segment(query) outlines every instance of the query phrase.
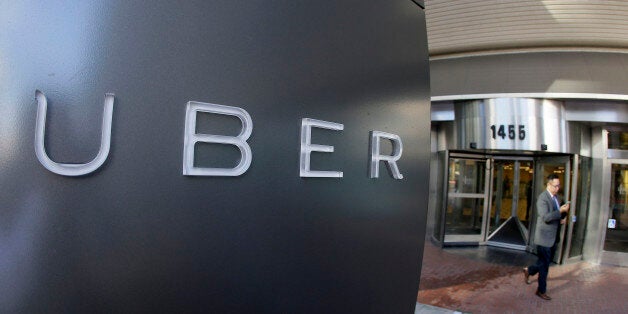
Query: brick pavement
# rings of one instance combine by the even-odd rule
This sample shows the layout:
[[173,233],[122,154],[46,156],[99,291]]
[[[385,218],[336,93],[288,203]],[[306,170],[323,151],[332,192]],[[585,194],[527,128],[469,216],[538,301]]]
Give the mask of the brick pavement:
[[[547,294],[554,298],[550,301],[545,301],[534,295],[537,285],[534,279],[531,285],[524,284],[521,268],[537,258],[533,255],[502,249],[485,247],[460,249],[456,248],[440,249],[428,241],[425,246],[419,293],[417,299],[419,303],[467,313],[628,313],[628,268],[594,264],[583,262],[550,267]],[[474,250],[487,252],[490,254],[474,254]],[[509,260],[509,256],[517,257]]]

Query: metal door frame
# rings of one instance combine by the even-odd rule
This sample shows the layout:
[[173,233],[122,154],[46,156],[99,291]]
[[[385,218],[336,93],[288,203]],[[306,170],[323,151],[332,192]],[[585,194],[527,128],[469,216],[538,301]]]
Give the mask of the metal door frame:
[[[541,165],[549,163],[557,163],[555,164],[563,163],[565,166],[565,171],[564,182],[560,182],[562,187],[568,187],[562,189],[564,196],[564,201],[572,201],[569,215],[573,215],[571,210],[575,210],[575,202],[571,198],[571,191],[573,187],[572,180],[572,171],[573,155],[561,155],[559,156],[539,156],[535,158],[535,180],[540,175],[541,182],[545,183],[546,178],[542,173]],[[559,231],[561,240],[557,245],[554,257],[554,261],[558,263],[562,263],[563,251],[563,244],[566,240],[565,235],[567,229],[565,225],[560,225],[560,229]],[[534,229],[530,228],[531,235],[528,245],[528,250],[535,252],[536,250],[536,246],[534,242]],[[537,215],[535,210],[533,218],[530,225],[536,227]],[[535,197],[541,193],[545,188],[545,184],[543,184],[541,190],[533,193]],[[571,236],[569,233],[569,243],[571,240]]]
[[[609,210],[603,210],[601,215],[602,221],[604,224],[603,232],[599,248],[599,260],[602,262],[614,265],[627,266],[628,253],[621,252],[607,251],[604,250],[604,246],[606,239],[607,230],[606,226],[609,218],[610,212]],[[628,165],[628,159],[624,159],[624,154],[619,156],[612,156],[618,158],[608,158],[605,160],[606,174],[609,178],[608,182],[604,182],[604,194],[603,201],[606,207],[608,206],[610,201],[610,186],[611,182],[610,177],[612,174],[612,164]]]
[[[525,250],[526,246],[497,242],[490,242],[490,238],[493,236],[514,217],[513,213],[516,213],[517,207],[519,201],[520,165],[521,161],[530,161],[535,168],[536,162],[534,157],[520,156],[488,156],[491,163],[490,172],[490,188],[487,192],[489,201],[485,215],[486,218],[483,232],[487,235],[484,239],[483,244],[520,250]],[[492,206],[493,192],[493,170],[495,162],[500,160],[509,161],[514,161],[513,178],[513,183],[512,188],[513,194],[510,217],[499,226],[489,235],[490,221],[490,210]],[[525,244],[529,243],[530,237],[530,232],[521,222],[517,216],[517,223],[524,239]],[[535,176],[533,176],[533,185],[535,180]],[[513,191],[517,191],[516,195]]]
[[[473,154],[449,152],[446,157],[446,164],[444,173],[446,177],[443,184],[444,188],[443,198],[443,203],[441,211],[442,244],[483,244],[486,236],[486,229],[484,228],[489,202],[487,190],[489,187],[490,180],[488,180],[490,171],[490,157],[483,154]],[[482,197],[479,196],[483,194],[467,193],[452,193],[454,197],[465,198],[475,198],[484,200],[483,207],[483,212],[480,235],[449,235],[449,240],[446,231],[446,215],[448,200],[450,196],[449,192],[447,179],[449,175],[450,167],[450,159],[454,158],[457,159],[478,160],[486,162],[485,169],[485,173],[484,192]]]
[[[574,166],[571,173],[572,180],[570,201],[571,201],[569,213],[567,217],[567,227],[565,232],[567,236],[566,241],[564,239],[563,242],[565,243],[564,248],[564,252],[561,264],[570,261],[582,260],[582,254],[572,257],[568,257],[571,249],[573,234],[573,227],[574,229],[573,219],[580,219],[576,215],[576,209],[578,205],[577,201],[578,199],[578,188],[579,170],[579,166],[578,168],[580,158],[579,155],[575,154],[572,159],[571,162]],[[586,221],[582,222],[586,224]]]
[[[489,236],[490,210],[492,205],[493,191],[493,171],[495,161],[505,160],[514,162],[514,173],[512,190],[518,192],[512,196],[511,217],[520,199],[518,194],[520,186],[519,174],[521,161],[532,161],[534,170],[533,187],[538,185],[539,175],[543,176],[540,166],[547,163],[564,164],[565,168],[565,176],[562,185],[569,188],[562,190],[565,197],[565,201],[570,200],[572,205],[568,217],[575,216],[577,188],[572,182],[577,182],[578,170],[572,166],[578,159],[578,155],[542,156],[498,156],[483,154],[479,154],[448,152],[446,155],[445,176],[449,176],[451,158],[462,159],[482,160],[486,162],[485,171],[484,194],[467,193],[457,193],[449,194],[446,178],[443,183],[443,201],[441,209],[441,245],[452,244],[472,244],[487,245],[491,235],[496,233],[507,222],[503,223]],[[475,198],[484,199],[481,231],[480,235],[446,235],[446,212],[450,196],[462,198]],[[560,230],[561,238],[556,251],[555,260],[562,262],[564,256],[568,256],[572,239],[573,224],[568,222],[566,226],[562,225]],[[517,217],[517,221],[525,241],[527,243],[524,249],[533,252],[535,248],[533,236],[537,217],[534,205],[530,214],[529,229],[525,227]],[[517,249],[522,249],[519,245],[513,245],[501,243],[490,243],[490,245]],[[537,196],[541,191],[533,190],[531,202],[535,204]],[[540,178],[541,182],[545,182],[545,178]]]

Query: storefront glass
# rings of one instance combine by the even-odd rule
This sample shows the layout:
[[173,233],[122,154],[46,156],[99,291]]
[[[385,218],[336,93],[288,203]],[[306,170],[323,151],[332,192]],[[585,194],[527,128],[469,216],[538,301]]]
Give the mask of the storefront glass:
[[493,188],[491,208],[491,217],[489,231],[491,233],[493,232],[511,216],[512,211],[512,207],[514,168],[514,161],[497,161],[494,163],[493,176]]
[[609,206],[609,218],[607,224],[607,229],[604,247],[604,251],[624,252],[628,252],[628,214],[626,193],[628,189],[628,165],[624,164],[612,164],[611,177],[611,186]]
[[480,235],[481,233],[484,202],[484,192],[485,160],[450,158],[449,163],[448,183],[445,232],[446,235]]
[[584,242],[586,233],[586,224],[588,217],[590,197],[591,195],[591,158],[580,156],[579,160],[578,169],[579,174],[577,180],[578,190],[575,214],[575,218],[571,217],[571,223],[573,224],[572,233],[571,248],[569,252],[569,257],[573,257],[582,255]]
[[628,150],[628,132],[616,131],[609,131],[608,134],[608,149]]

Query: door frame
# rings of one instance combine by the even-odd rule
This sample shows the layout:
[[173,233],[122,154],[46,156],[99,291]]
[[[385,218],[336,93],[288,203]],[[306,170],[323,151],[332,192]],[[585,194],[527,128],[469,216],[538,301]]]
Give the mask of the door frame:
[[[537,196],[544,190],[546,178],[543,174],[542,165],[550,163],[563,165],[565,169],[562,192],[564,196],[564,201],[570,201],[571,205],[568,217],[567,223],[561,226],[559,231],[561,239],[557,246],[556,253],[554,259],[557,263],[562,263],[580,258],[579,256],[568,258],[571,249],[573,226],[572,220],[575,215],[577,206],[577,180],[579,175],[577,164],[580,157],[576,154],[556,155],[516,156],[467,153],[463,152],[447,152],[445,159],[443,190],[443,201],[440,210],[441,245],[487,245],[489,241],[489,226],[493,194],[493,177],[494,161],[499,160],[518,161],[514,164],[520,166],[519,161],[532,161],[534,169],[533,182],[534,187],[531,198],[532,206],[527,232],[524,236],[526,244],[525,251],[536,252],[536,246],[534,242],[534,235],[537,218],[535,206]],[[485,170],[484,195],[464,193],[454,193],[453,197],[466,198],[478,198],[484,200],[481,233],[477,235],[446,235],[446,214],[449,198],[452,194],[449,194],[447,183],[450,169],[450,162],[451,158],[481,160],[486,162]],[[513,179],[512,191],[520,189],[519,180]],[[492,243],[490,245],[521,249],[519,246],[512,247]],[[519,201],[518,195],[513,197],[514,204]],[[519,220],[520,230],[527,230]],[[499,230],[500,226],[494,232]]]
[[578,190],[579,168],[579,162],[580,158],[579,155],[575,154],[571,161],[572,168],[571,173],[571,183],[570,208],[569,213],[567,217],[567,228],[562,229],[567,229],[563,235],[564,238],[566,233],[566,239],[562,241],[565,243],[564,248],[564,253],[560,264],[568,262],[578,261],[582,259],[582,254],[573,257],[569,257],[570,254],[573,236],[573,230],[574,226],[573,219],[580,219],[576,215],[576,210],[579,205],[577,202],[578,200]]
[[[603,263],[622,266],[624,267],[628,266],[628,253],[608,251],[604,250],[607,232],[607,223],[610,216],[610,211],[607,209],[602,211],[601,216],[603,224],[603,232],[599,248],[599,261]],[[612,164],[628,165],[628,159],[618,158],[610,158],[606,159],[607,166],[605,175],[610,179],[604,183],[609,185],[604,187],[604,204],[603,208],[607,208],[610,201],[610,195],[612,168]]]
[[[499,247],[521,250],[526,250],[526,247],[530,239],[530,232],[521,222],[517,217],[512,215],[517,211],[519,199],[520,177],[520,173],[521,161],[527,161],[532,162],[534,167],[536,164],[535,158],[531,156],[488,156],[491,165],[489,181],[490,181],[490,188],[487,192],[489,202],[485,218],[484,232],[486,236],[484,239],[483,244]],[[512,187],[513,195],[512,199],[510,217],[496,228],[491,234],[490,231],[490,211],[492,207],[493,191],[494,172],[495,162],[500,160],[509,161],[513,161],[513,182]],[[517,218],[517,224],[526,244],[525,246],[494,241],[490,239],[493,236],[514,217]],[[534,183],[534,175],[533,177],[533,185]],[[514,191],[518,191],[515,195]]]
[[[490,159],[485,154],[470,154],[449,152],[446,157],[445,177],[444,184],[443,202],[441,210],[442,245],[458,245],[462,244],[471,245],[483,244],[486,237],[486,231],[484,227],[489,201],[487,191],[489,183],[487,179],[490,172]],[[480,235],[446,235],[446,216],[449,197],[452,196],[458,198],[470,198],[483,199],[482,219]],[[450,158],[483,161],[485,162],[485,172],[484,176],[485,180],[484,185],[484,194],[466,193],[449,193],[448,184],[448,180],[450,168]]]
[[[536,197],[545,190],[546,177],[543,173],[541,166],[547,163],[563,164],[565,168],[564,182],[560,182],[564,196],[563,201],[572,201],[569,216],[573,215],[572,211],[575,212],[575,204],[571,198],[571,194],[573,186],[572,181],[572,154],[567,155],[551,156],[537,156],[535,159],[535,177],[536,185],[539,189],[535,191],[534,195],[536,201]],[[558,231],[560,234],[560,242],[556,245],[556,249],[553,261],[557,263],[562,263],[563,251],[564,246],[563,245],[567,239],[565,237],[567,227],[565,225],[561,225]],[[536,252],[536,246],[534,240],[534,233],[538,216],[535,210],[531,224],[531,232],[530,240],[528,244],[528,250],[532,252]],[[568,242],[571,243],[571,234],[567,234],[569,238]]]

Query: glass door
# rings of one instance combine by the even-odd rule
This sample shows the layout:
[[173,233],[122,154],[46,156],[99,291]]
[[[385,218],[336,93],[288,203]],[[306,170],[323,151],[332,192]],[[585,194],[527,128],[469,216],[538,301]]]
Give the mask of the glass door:
[[[550,174],[554,174],[558,175],[561,184],[558,195],[561,205],[570,200],[571,186],[571,167],[570,156],[555,156],[551,157],[541,157],[537,158],[535,166],[535,190],[534,195],[537,196],[546,190],[546,182],[547,178]],[[557,263],[561,260],[563,252],[563,244],[566,241],[565,236],[571,237],[571,233],[566,233],[566,225],[561,225],[559,230],[560,240],[555,253],[553,261]],[[535,251],[534,236],[534,231],[537,218],[536,207],[533,205],[530,233],[531,234],[528,249]],[[568,217],[574,216],[576,206],[572,203]]]
[[494,159],[492,163],[492,184],[489,211],[487,244],[495,246],[505,247],[514,249],[525,250],[529,235],[530,214],[533,207],[532,201],[533,173],[533,160],[529,158],[521,158],[514,160],[510,159],[506,160]]
[[611,186],[608,219],[605,239],[604,244],[604,251],[624,253],[628,253],[628,200],[627,196],[628,188],[628,164],[613,163],[611,166]]
[[451,156],[448,162],[446,202],[446,206],[443,212],[445,225],[444,228],[444,244],[479,244],[485,235],[483,225],[486,207],[487,163],[486,159],[459,157]]
[[574,207],[569,211],[573,214],[569,215],[567,231],[568,236],[565,246],[564,260],[572,260],[577,261],[582,259],[586,230],[586,226],[588,217],[591,188],[591,158],[577,155],[575,155],[573,161],[572,191],[571,196],[572,202],[571,207]]

